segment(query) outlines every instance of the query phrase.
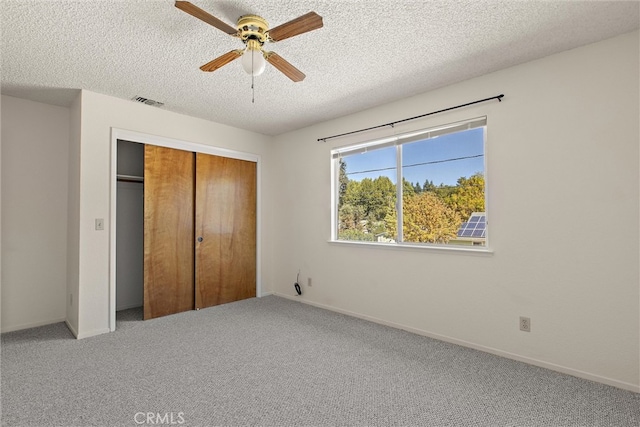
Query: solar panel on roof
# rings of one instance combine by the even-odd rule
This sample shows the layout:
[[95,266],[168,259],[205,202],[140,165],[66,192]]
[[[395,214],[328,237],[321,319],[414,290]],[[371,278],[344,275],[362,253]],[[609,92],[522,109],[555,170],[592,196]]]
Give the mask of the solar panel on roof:
[[463,222],[465,223],[462,223],[457,233],[457,236],[460,237],[462,236],[463,231],[467,228],[468,222]]
[[460,226],[457,233],[457,237],[470,238],[486,238],[486,217],[485,213],[473,212],[467,222],[463,222]]

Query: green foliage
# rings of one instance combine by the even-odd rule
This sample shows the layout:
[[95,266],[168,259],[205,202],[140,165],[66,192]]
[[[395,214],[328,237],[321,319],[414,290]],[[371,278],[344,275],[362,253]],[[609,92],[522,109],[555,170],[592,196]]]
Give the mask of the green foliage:
[[346,172],[347,168],[347,164],[343,159],[339,159],[339,180],[338,184],[339,186],[338,193],[339,198],[338,201],[338,205],[339,209],[343,205],[349,179]]
[[374,241],[374,235],[360,230],[347,229],[339,232],[338,235],[338,240],[364,241]]
[[389,208],[395,205],[396,191],[395,186],[388,177],[381,176],[374,179],[366,178],[361,181],[357,181],[349,180],[346,189],[344,199],[344,203],[362,207],[365,218],[371,221],[383,221]]
[[468,219],[472,212],[485,212],[485,183],[483,175],[478,173],[468,178],[462,177],[457,180],[457,184],[453,192],[442,198],[452,209],[456,210],[463,219]]
[[[455,186],[434,185],[433,181],[427,179],[421,186],[418,181],[414,184],[403,179],[402,187],[403,193],[403,230],[404,242],[447,243],[454,238],[461,223],[469,217],[472,212],[485,212],[484,177],[479,173],[468,178],[460,177]],[[377,236],[382,235],[388,238],[397,239],[396,187],[389,178],[381,176],[374,179],[368,178],[357,181],[348,178],[346,163],[341,158],[339,162],[338,215],[338,238],[342,240],[375,241]]]
[[440,184],[440,185],[434,188],[434,193],[439,197],[444,200],[445,200],[449,197],[456,191],[456,187],[454,186],[449,186],[442,184]]
[[425,192],[429,191],[430,192],[435,192],[436,188],[436,187],[433,183],[433,181],[427,180],[426,179],[422,187],[422,191]]
[[[459,226],[462,221],[458,213],[449,207],[437,196],[431,192],[424,192],[417,195],[403,197],[403,237],[405,242],[436,243],[447,243],[451,238],[455,237]],[[386,219],[389,237],[397,239],[397,216],[394,210]]]
[[355,205],[348,203],[344,203],[339,209],[339,230],[358,230],[362,231],[364,229],[363,225],[363,221],[365,220],[364,208],[361,206]]
[[389,178],[381,176],[374,179],[366,178],[360,181],[347,180],[343,196],[339,195],[342,201],[338,210],[339,224],[338,237],[342,240],[351,240],[374,241],[375,235],[386,233],[384,220],[389,210],[394,209],[396,197],[396,188]]
[[403,196],[410,195],[415,195],[416,192],[415,191],[413,184],[409,182],[405,179],[403,177]]

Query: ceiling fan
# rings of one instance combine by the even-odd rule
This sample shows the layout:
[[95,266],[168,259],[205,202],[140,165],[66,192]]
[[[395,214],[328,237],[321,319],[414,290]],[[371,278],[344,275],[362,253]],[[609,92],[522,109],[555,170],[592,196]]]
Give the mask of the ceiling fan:
[[239,49],[228,52],[200,67],[201,71],[212,72],[242,56],[242,65],[247,73],[256,76],[263,72],[267,61],[294,82],[302,81],[305,77],[303,73],[276,53],[263,50],[264,42],[276,42],[323,27],[322,17],[313,12],[308,13],[269,30],[268,22],[262,17],[255,15],[244,15],[239,18],[235,28],[229,25],[187,1],[175,1],[175,7],[201,20],[234,37],[238,37],[247,46],[243,49]]

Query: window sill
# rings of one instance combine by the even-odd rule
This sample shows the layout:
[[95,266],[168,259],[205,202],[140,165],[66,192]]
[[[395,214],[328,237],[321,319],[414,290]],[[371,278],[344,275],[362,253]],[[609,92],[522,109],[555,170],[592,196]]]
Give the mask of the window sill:
[[447,246],[441,245],[424,245],[401,243],[387,243],[369,242],[342,240],[329,240],[328,243],[332,245],[340,245],[357,247],[383,249],[416,251],[460,253],[484,256],[491,256],[494,252],[490,248],[484,247],[480,247],[476,248],[468,246],[455,246],[451,245]]

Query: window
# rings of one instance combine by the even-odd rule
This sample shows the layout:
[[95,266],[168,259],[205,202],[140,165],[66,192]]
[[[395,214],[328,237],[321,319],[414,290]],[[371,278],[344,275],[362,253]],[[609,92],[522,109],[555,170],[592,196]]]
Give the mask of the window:
[[331,152],[334,171],[334,191],[333,240],[440,246],[486,246],[487,232],[485,186],[485,147],[486,117],[398,135],[384,139],[336,149]]

